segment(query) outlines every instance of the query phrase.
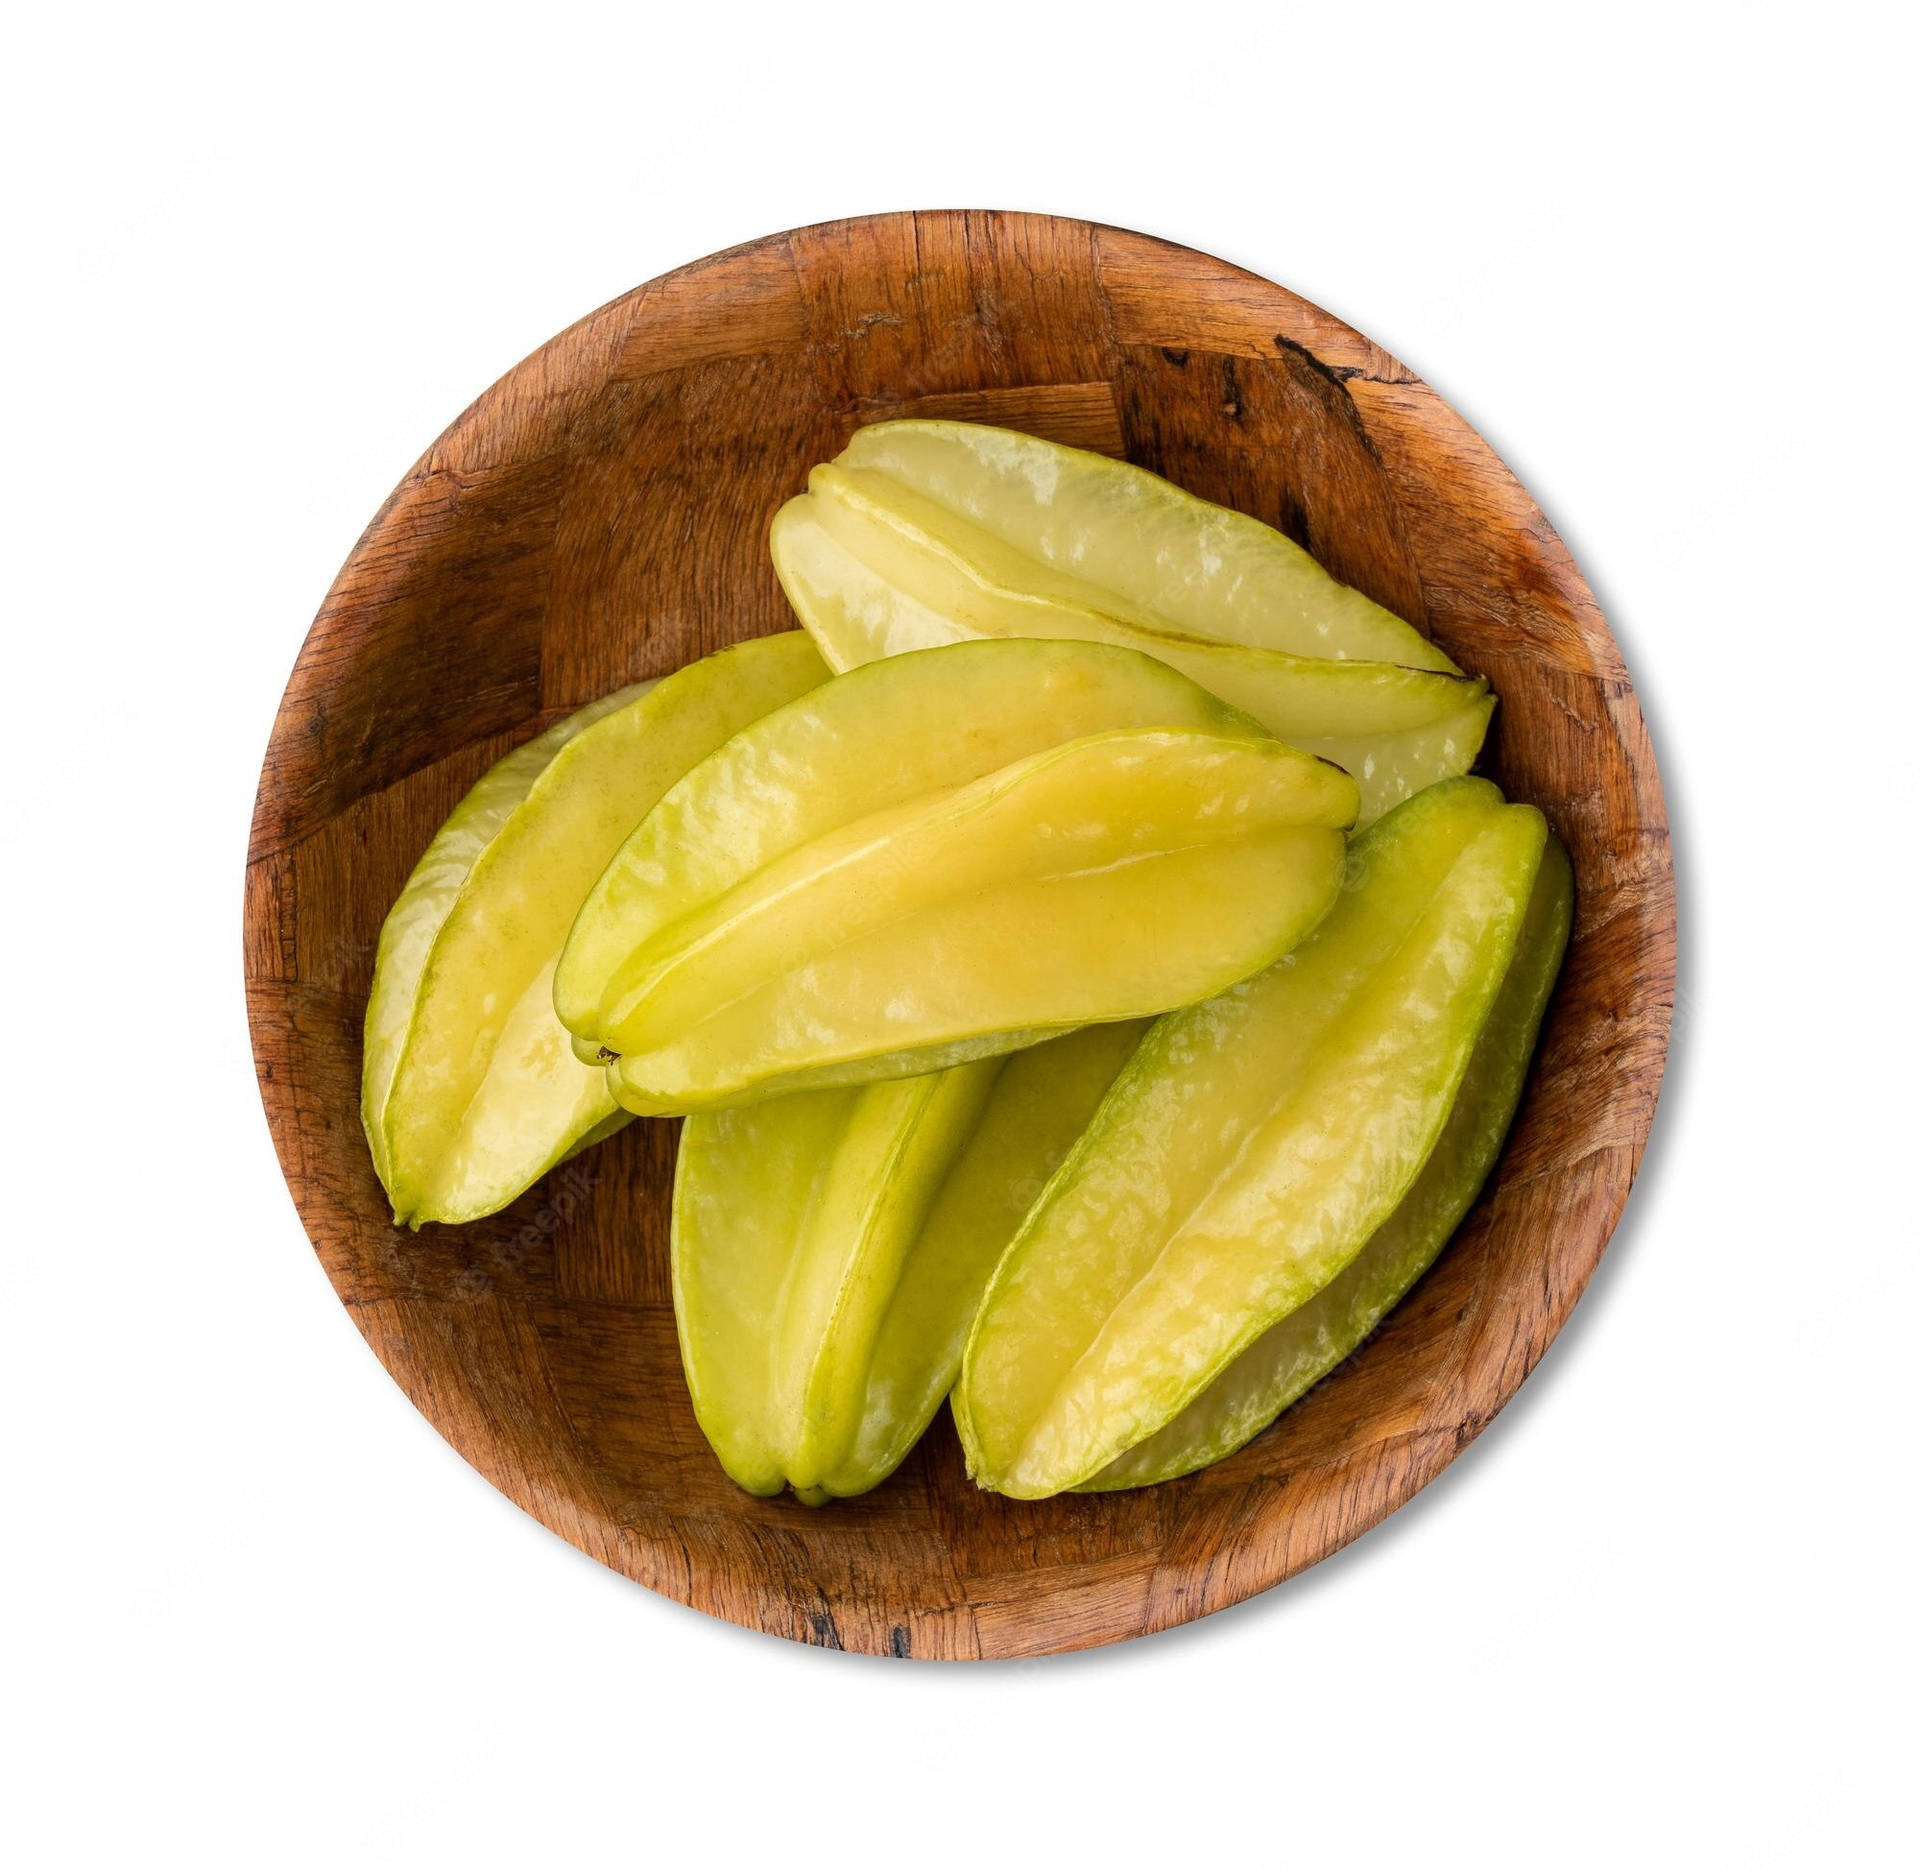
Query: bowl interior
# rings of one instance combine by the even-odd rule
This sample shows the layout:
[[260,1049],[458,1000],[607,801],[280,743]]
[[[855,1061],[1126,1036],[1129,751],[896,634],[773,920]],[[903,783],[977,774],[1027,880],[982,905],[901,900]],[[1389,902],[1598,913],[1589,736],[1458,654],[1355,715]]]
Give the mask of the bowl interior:
[[[247,873],[246,972],[260,1084],[277,1148],[308,1232],[341,1297],[390,1371],[451,1443],[510,1497],[575,1544],[642,1583],[737,1622],[814,1642],[901,1656],[1012,1655],[1098,1644],[1192,1618],[1274,1584],[1362,1532],[1432,1478],[1511,1396],[1563,1323],[1612,1231],[1645,1141],[1664,1059],[1673,977],[1673,903],[1663,798],[1630,683],[1594,599],[1532,501],[1481,440],[1414,375],[1347,326],[1279,287],[1194,251],[1088,223],[990,212],[880,216],[782,234],[677,270],[589,316],[496,384],[428,451],[368,528],[319,613],[286,692],[262,775]],[[1572,851],[1580,895],[1575,937],[1520,1117],[1487,1192],[1438,1264],[1360,1352],[1239,1455],[1203,1474],[1142,1492],[1012,1503],[971,1487],[945,1416],[891,1483],[825,1510],[749,1498],[729,1484],[698,1434],[680,1375],[667,1274],[667,1217],[676,1125],[640,1120],[484,1223],[408,1234],[392,1227],[356,1121],[361,1021],[382,917],[444,814],[492,761],[549,720],[623,683],[662,674],[727,643],[793,626],[764,549],[770,515],[861,422],[902,413],[977,418],[1124,456],[1285,529],[1343,578],[1428,631],[1503,698],[1485,769],[1547,814]]]

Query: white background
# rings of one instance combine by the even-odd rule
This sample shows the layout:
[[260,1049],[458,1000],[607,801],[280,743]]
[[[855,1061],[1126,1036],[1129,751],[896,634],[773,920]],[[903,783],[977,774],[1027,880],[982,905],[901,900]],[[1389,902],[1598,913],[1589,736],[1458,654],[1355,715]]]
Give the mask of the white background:
[[[4,1408],[0,1853],[26,1866],[868,1862],[1737,1865],[1913,1862],[1915,1118],[1913,161],[1907,8],[1836,5],[1337,6],[863,7],[356,5],[71,5],[41,10],[8,51],[5,694],[17,793],[0,822],[8,876]],[[586,309],[671,266],[767,230],[908,206],[1015,206],[1117,221],[1226,255],[1325,303],[1425,373],[1501,450],[1563,531],[1615,622],[1652,724],[1673,814],[1685,950],[1675,1052],[1645,1173],[1613,1249],[1569,1330],[1509,1412],[1426,1495],[1313,1575],[1205,1624],[1088,1657],[1014,1666],[901,1667],[753,1637],[635,1589],[541,1530],[460,1464],[385,1377],[330,1294],[286,1197],[256,1100],[239,991],[241,859],[260,752],[306,623],[358,530],[425,443],[490,380]]]

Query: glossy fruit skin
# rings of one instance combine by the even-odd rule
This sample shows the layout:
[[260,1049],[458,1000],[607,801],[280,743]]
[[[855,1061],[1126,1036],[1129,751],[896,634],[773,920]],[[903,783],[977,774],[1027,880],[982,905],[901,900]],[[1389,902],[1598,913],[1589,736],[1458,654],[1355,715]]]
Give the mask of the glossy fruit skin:
[[[635,831],[589,893],[570,934],[555,977],[555,1004],[580,1046],[609,1047],[609,995],[626,995],[687,928],[743,887],[861,819],[933,799],[1075,739],[1123,728],[1193,729],[1272,746],[1259,725],[1151,657],[1105,645],[1030,640],[971,642],[893,658],[841,676],[743,732],[671,789]],[[631,1109],[696,1108],[735,1094],[682,1086],[659,1098],[622,1063],[615,1070],[616,1089]],[[878,1068],[895,1076],[943,1068],[981,1051],[964,1041],[953,1054],[917,1041],[915,1058]],[[763,1083],[745,1095],[775,1095],[783,1087]],[[1140,1009],[1115,1005],[1105,1017],[1126,1017]],[[1022,1042],[1003,1032],[998,1050]]]
[[676,1316],[690,1392],[703,1430],[730,1477],[750,1492],[769,1495],[791,1487],[810,1505],[863,1492],[883,1481],[909,1453],[949,1390],[977,1297],[1033,1190],[1047,1179],[1145,1027],[1093,1027],[1015,1055],[857,1089],[805,1093],[686,1120],[676,1172],[672,1256]]
[[749,1491],[768,1495],[789,1486],[812,1503],[860,1488],[842,1471],[864,1414],[867,1369],[928,1203],[977,1123],[1002,1061],[991,1059],[923,1077],[773,1100],[750,1109],[689,1119],[677,1162],[673,1228],[673,1282],[683,1361],[698,1420],[730,1476]]
[[756,723],[687,774],[639,824],[590,891],[569,934],[555,980],[555,1003],[564,1024],[590,1047],[602,1041],[602,1001],[611,979],[636,951],[793,850],[874,812],[962,785],[1066,740],[1121,727],[1191,727],[1263,737],[1260,727],[1166,667],[1134,653],[1086,644],[968,643],[898,658],[847,674]]
[[552,1008],[550,979],[574,911],[607,860],[667,787],[741,726],[828,677],[804,635],[794,632],[712,656],[660,682],[624,689],[576,713],[494,766],[450,815],[398,899],[383,930],[366,1021],[362,1114],[374,1160],[400,1223],[461,1222],[498,1210],[559,1161],[626,1122],[599,1067],[580,1064]]
[[[1330,654],[1323,644],[1310,656],[1170,625],[1135,606],[1125,618],[1098,606],[1125,601],[1012,550],[993,533],[882,472],[830,462],[812,470],[808,491],[783,506],[769,534],[773,563],[797,614],[836,671],[916,648],[983,637],[1034,637],[1111,642],[1155,656],[1256,718],[1277,737],[1345,767],[1362,785],[1362,826],[1428,784],[1465,772],[1478,754],[1495,705],[1485,682],[1443,667],[1409,667]],[[1090,473],[1153,482],[1153,477],[1068,450],[1052,452],[1094,464]],[[1094,565],[1111,566],[1125,556],[1111,544],[1087,556]],[[1174,490],[1176,512],[1216,512]],[[1382,611],[1378,615],[1423,652],[1432,648]],[[1315,586],[1329,593],[1344,592],[1306,559]],[[1236,621],[1228,592],[1216,606],[1224,630]],[[1196,552],[1210,523],[1191,527]],[[1029,449],[1051,449],[1028,438],[1008,438]],[[1287,553],[1305,559],[1291,543],[1273,534]]]
[[1252,517],[1209,503],[1136,466],[982,423],[901,419],[858,429],[836,465],[882,478],[971,529],[973,546],[997,548],[990,562],[1019,567],[1014,586],[1034,586],[1133,624],[1305,656],[1361,659],[1459,673],[1442,651],[1410,625],[1328,574],[1303,548]]
[[507,755],[486,772],[449,815],[414,868],[383,924],[364,1022],[361,1118],[377,1174],[392,1193],[385,1125],[386,1106],[432,948],[474,866],[543,771],[568,740],[599,717],[642,696],[650,683],[616,692],[565,719]]
[[911,1075],[1016,1048],[1077,1025],[1140,1017],[1207,997],[1283,955],[1321,919],[1336,897],[1356,791],[1345,773],[1270,739],[1182,730],[1132,729],[1089,736],[1040,752],[964,786],[859,819],[786,855],[629,958],[603,996],[601,1041],[620,1054],[608,1073],[623,1106],[654,1113],[716,1107],[823,1085]]
[[893,1471],[932,1421],[957,1376],[968,1327],[994,1266],[1032,1201],[1063,1160],[1113,1080],[1135,1050],[1149,1022],[1135,1021],[1087,1027],[1004,1057],[979,1122],[931,1202],[896,1289],[867,1374],[867,1404],[843,1466],[826,1480],[829,1492],[857,1492]]
[[1574,898],[1572,874],[1564,846],[1549,837],[1514,955],[1438,1143],[1407,1195],[1352,1262],[1322,1290],[1271,1328],[1168,1424],[1081,1484],[1084,1492],[1155,1484],[1212,1464],[1243,1446],[1356,1349],[1431,1265],[1470,1209],[1495,1162],[1517,1109],[1532,1055],[1570,937]]
[[1341,900],[1311,940],[1253,981],[1158,1022],[999,1263],[970,1335],[953,1409],[975,1480],[995,1490],[1034,1498],[1079,1485],[1172,1419],[1262,1334],[1335,1278],[1400,1203],[1434,1147],[1510,961],[1547,834],[1537,811],[1503,803],[1487,781],[1454,780],[1416,796],[1355,843]]

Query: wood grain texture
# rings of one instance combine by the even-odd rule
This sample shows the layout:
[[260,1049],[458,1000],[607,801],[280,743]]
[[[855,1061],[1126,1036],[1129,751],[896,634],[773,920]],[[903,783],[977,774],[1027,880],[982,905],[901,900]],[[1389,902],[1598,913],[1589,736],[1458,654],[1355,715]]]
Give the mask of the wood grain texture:
[[[342,1298],[394,1378],[467,1460],[549,1528],[643,1584],[742,1624],[813,1643],[898,1657],[1016,1656],[1106,1643],[1191,1619],[1275,1585],[1363,1532],[1433,1478],[1507,1401],[1560,1329],[1614,1229],[1648,1134],[1667,1046],[1676,931],[1664,801],[1632,687],[1593,596],[1532,501],[1477,435],[1407,368],[1320,309],[1224,262],[1118,229],[996,212],[880,216],[782,234],[679,270],[592,314],[492,387],[429,450],[367,530],[319,612],[281,704],[259,789],[245,900],[245,966],[260,1087],[278,1152],[311,1239]],[[1513,796],[1540,804],[1571,848],[1580,890],[1576,933],[1525,1104],[1492,1186],[1438,1265],[1360,1353],[1250,1446],[1213,1470],[1144,1492],[1011,1503],[972,1489],[945,1417],[894,1480],[866,1498],[819,1511],[734,1490],[698,1435],[679,1370],[665,1267],[674,1125],[640,1121],[483,1223],[409,1235],[392,1228],[356,1120],[361,1020],[383,914],[449,806],[504,749],[605,690],[791,623],[764,549],[771,514],[860,422],[901,412],[980,418],[1132,458],[1285,528],[1345,578],[1422,626],[1504,698],[1488,767]]]

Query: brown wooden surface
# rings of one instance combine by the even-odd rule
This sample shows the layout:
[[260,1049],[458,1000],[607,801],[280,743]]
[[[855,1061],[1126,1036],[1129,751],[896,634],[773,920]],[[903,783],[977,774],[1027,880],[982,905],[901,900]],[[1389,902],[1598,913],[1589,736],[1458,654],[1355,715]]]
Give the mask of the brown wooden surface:
[[[681,269],[592,314],[497,383],[432,447],[373,521],[321,608],[286,691],[261,778],[247,874],[245,960],[258,1075],[275,1142],[306,1227],[337,1290],[390,1372],[457,1450],[521,1506],[581,1548],[644,1584],[736,1622],[827,1646],[923,1657],[1011,1656],[1105,1643],[1193,1618],[1276,1584],[1363,1532],[1433,1478],[1513,1394],[1564,1322],[1614,1228],[1647,1136],[1665,1055],[1674,973],[1674,907],[1663,796],[1631,684],[1597,605],[1552,529],[1486,445],[1410,371],[1327,313],[1226,263],[1129,232],[1043,217],[958,212],[877,217],[784,233]],[[644,1121],[561,1170],[492,1221],[410,1235],[391,1227],[356,1119],[362,1012],[383,915],[442,816],[491,761],[562,711],[736,640],[792,626],[764,549],[770,515],[861,421],[905,412],[979,418],[1122,454],[1286,529],[1339,574],[1422,626],[1503,697],[1488,767],[1514,796],[1540,804],[1572,849],[1580,893],[1575,940],[1526,1102],[1492,1186],[1442,1260],[1363,1351],[1239,1455],[1206,1473],[1144,1492],[1009,1503],[971,1488],[945,1416],[895,1479],[866,1498],[817,1511],[736,1491],[701,1441],[679,1373],[665,1262],[674,1125]]]

